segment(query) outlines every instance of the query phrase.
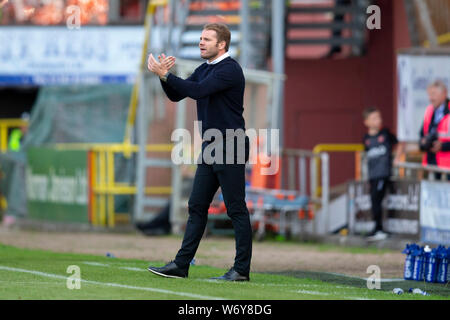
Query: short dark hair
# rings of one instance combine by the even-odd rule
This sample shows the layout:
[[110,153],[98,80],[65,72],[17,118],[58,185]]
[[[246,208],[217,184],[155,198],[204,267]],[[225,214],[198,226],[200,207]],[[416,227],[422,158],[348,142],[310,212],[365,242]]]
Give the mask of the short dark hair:
[[219,43],[223,41],[225,41],[226,45],[225,46],[226,53],[229,49],[230,44],[231,40],[231,33],[229,29],[225,24],[219,23],[209,23],[211,24],[206,24],[203,29],[206,30],[212,30],[216,32],[217,36],[217,43]]
[[362,116],[363,114],[363,119],[366,120],[369,116],[371,114],[375,112],[379,112],[381,111],[377,108],[375,107],[366,107],[368,108],[364,109],[363,113]]

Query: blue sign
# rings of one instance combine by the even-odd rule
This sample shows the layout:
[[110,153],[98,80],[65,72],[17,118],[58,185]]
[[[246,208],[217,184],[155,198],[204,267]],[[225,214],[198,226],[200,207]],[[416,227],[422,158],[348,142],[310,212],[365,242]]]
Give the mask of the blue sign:
[[135,79],[139,66],[144,38],[144,26],[107,26],[103,27],[87,26],[72,30],[62,26],[42,27],[12,27],[0,27],[0,85],[56,85],[79,84],[120,83],[133,83]]

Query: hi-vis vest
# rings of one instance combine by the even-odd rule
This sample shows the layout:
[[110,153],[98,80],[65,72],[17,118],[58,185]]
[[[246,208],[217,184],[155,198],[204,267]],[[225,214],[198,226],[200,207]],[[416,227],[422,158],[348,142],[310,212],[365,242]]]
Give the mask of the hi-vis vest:
[[[446,114],[441,120],[438,125],[437,130],[438,136],[438,140],[444,143],[446,142],[450,142],[450,114]],[[444,168],[450,168],[450,152],[443,152],[441,151],[436,153],[437,166]],[[424,119],[424,135],[426,136],[429,132],[432,117],[435,109],[433,105],[431,105],[426,108]],[[426,152],[423,156],[422,164],[427,166],[427,155]],[[450,110],[450,102],[448,107]]]
[[21,146],[22,132],[20,129],[15,129],[11,132],[8,146],[9,150],[9,151],[13,151],[15,152],[19,151]]

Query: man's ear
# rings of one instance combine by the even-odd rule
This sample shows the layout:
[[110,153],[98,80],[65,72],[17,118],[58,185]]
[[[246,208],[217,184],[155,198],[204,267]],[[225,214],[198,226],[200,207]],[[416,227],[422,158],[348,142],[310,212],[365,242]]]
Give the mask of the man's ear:
[[219,49],[225,49],[226,43],[226,41],[222,41],[218,43],[218,45]]

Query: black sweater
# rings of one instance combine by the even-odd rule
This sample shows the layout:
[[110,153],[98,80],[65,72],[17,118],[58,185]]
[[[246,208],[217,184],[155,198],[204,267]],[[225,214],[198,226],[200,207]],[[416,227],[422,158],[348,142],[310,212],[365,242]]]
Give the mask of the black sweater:
[[245,122],[243,116],[243,103],[245,84],[245,80],[242,69],[238,63],[233,59],[229,57],[216,64],[210,65],[206,63],[199,66],[190,77],[184,80],[170,73],[166,83],[161,81],[162,87],[170,100],[176,102],[188,97],[197,101],[197,108],[198,120],[202,122],[202,136],[207,129],[213,128],[218,129],[225,135],[227,129],[241,129],[245,130]]

